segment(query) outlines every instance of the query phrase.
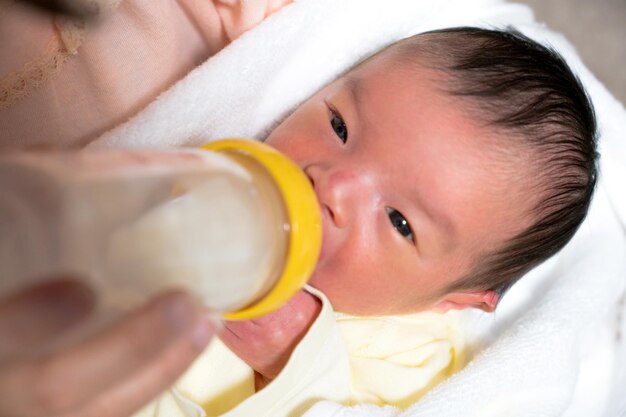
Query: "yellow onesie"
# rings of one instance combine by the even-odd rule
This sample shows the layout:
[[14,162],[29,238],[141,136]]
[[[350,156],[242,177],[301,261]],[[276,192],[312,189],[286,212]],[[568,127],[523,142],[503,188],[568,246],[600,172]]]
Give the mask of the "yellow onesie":
[[173,388],[140,411],[133,417],[210,417],[214,416],[235,417],[299,417],[317,401],[330,400],[349,405],[358,403],[394,405],[403,408],[413,403],[436,384],[462,367],[465,362],[465,343],[455,312],[440,314],[428,312],[402,316],[357,317],[335,312],[324,294],[308,286],[307,290],[322,301],[321,312],[277,378],[261,391],[254,393],[254,371],[216,339],[211,344]]

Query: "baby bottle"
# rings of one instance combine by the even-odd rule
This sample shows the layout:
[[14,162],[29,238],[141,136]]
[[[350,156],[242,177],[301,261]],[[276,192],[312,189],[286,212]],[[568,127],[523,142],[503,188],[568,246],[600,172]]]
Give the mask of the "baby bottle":
[[211,309],[230,319],[247,319],[265,314],[281,306],[303,286],[315,267],[321,244],[321,227],[318,203],[308,178],[292,161],[268,146],[251,140],[231,139],[209,143],[201,149],[155,150],[99,150],[49,153],[23,152],[0,155],[0,298],[51,277],[70,276],[85,280],[95,291],[101,311],[120,313],[138,305],[155,293],[168,288],[184,288],[197,296]]

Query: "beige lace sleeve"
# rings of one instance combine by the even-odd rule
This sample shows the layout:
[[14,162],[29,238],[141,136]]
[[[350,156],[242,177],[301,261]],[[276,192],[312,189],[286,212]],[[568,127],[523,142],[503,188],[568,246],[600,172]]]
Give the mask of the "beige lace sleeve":
[[[34,90],[45,84],[59,74],[65,62],[77,53],[87,31],[86,22],[57,17],[54,20],[54,33],[47,42],[42,53],[36,58],[28,62],[22,67],[0,78],[0,111],[12,105],[27,96]],[[115,8],[121,0],[101,0],[96,2],[96,5],[101,12],[109,11]],[[0,13],[5,13],[15,2],[11,1],[0,8]]]

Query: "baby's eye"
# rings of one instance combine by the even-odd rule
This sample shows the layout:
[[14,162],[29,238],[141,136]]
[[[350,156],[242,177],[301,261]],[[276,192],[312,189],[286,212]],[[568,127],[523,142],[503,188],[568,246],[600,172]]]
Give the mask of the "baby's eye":
[[331,109],[331,114],[330,123],[332,128],[341,141],[345,144],[347,140],[348,136],[348,131],[346,126],[343,120],[339,114],[335,110]]
[[393,208],[388,207],[386,210],[391,223],[394,228],[404,237],[414,243],[415,242],[413,232],[408,222],[402,214],[397,210]]

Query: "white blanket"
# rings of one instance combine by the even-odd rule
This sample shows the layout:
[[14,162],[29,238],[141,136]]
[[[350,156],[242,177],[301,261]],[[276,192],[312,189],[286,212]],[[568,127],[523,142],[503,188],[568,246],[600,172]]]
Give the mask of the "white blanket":
[[496,0],[299,0],[274,15],[189,74],[136,117],[100,138],[92,147],[112,146],[158,148],[198,144],[218,137],[241,136],[261,138],[295,106],[365,56],[403,37],[432,29],[464,25],[488,27],[514,26],[538,41],[550,43],[560,51],[583,80],[595,104],[601,132],[602,174],[590,214],[579,232],[563,251],[530,273],[508,293],[494,315],[467,314],[477,353],[466,369],[441,384],[406,411],[368,406],[348,408],[329,402],[320,402],[307,412],[305,417],[450,416],[561,416],[572,417],[615,416],[626,410],[623,393],[626,382],[625,308],[626,264],[626,171],[626,111],[584,67],[574,49],[559,35],[535,23],[529,8]]

